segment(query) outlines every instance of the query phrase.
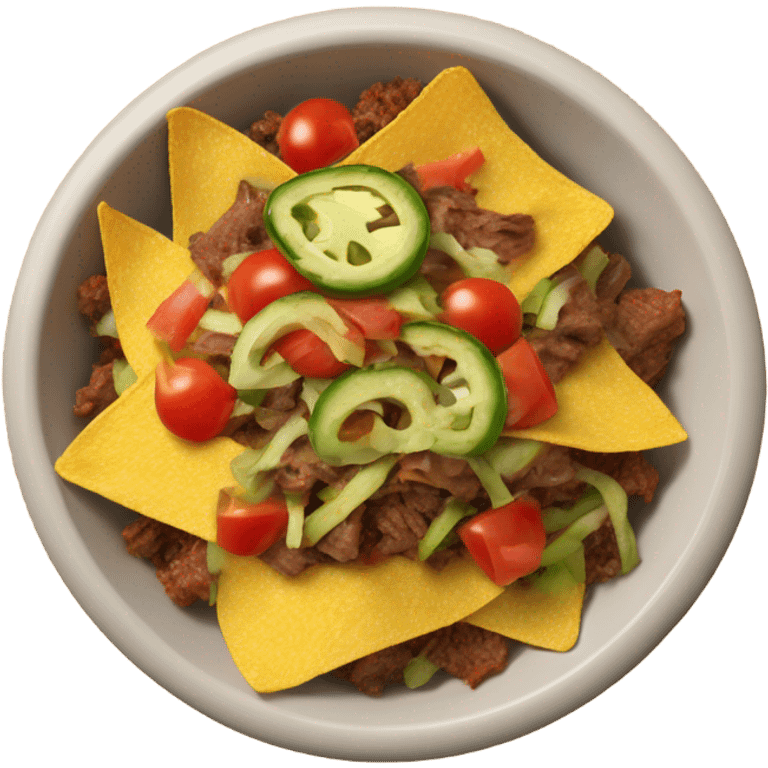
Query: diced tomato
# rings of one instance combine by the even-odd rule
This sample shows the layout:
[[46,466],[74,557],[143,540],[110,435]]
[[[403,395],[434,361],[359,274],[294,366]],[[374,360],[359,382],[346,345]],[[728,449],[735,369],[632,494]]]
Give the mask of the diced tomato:
[[508,394],[508,411],[504,428],[524,429],[537,425],[557,414],[558,406],[554,387],[538,356],[527,340],[521,337],[515,344],[497,356],[506,383]]
[[213,367],[204,361],[196,358],[181,358],[172,363],[161,361],[156,368],[155,403],[158,416],[167,429],[177,436],[195,442],[202,442],[217,436],[225,427],[233,409],[237,396],[236,390],[223,379]]
[[478,170],[485,162],[484,156],[479,146],[457,153],[442,160],[424,164],[416,167],[422,189],[426,190],[434,187],[447,186],[453,187],[461,191],[474,191],[465,178]]
[[379,340],[396,339],[399,335],[403,319],[401,315],[389,305],[384,297],[376,296],[356,299],[327,299],[328,303],[347,321],[356,325],[366,339]]
[[501,507],[487,510],[472,518],[458,528],[457,533],[478,565],[496,585],[505,586],[519,578],[535,571],[540,565],[546,539],[539,502],[531,498],[523,497]]
[[[300,329],[289,333],[274,342],[267,354],[274,351],[281,355],[295,372],[303,376],[315,378],[334,378],[350,368],[350,365],[337,359],[327,344],[309,329]],[[357,327],[348,324],[346,336],[359,346],[364,346],[364,339]]]
[[440,296],[440,304],[443,309],[439,319],[450,325],[465,330],[486,345],[496,355],[511,346],[519,337],[522,325],[522,314],[520,306],[514,294],[505,284],[491,279],[474,277],[461,279],[450,284]]
[[146,325],[157,338],[167,343],[171,350],[175,352],[180,351],[205,312],[216,289],[199,270],[195,270],[174,292],[161,303],[148,321]]
[[217,512],[217,544],[223,549],[235,555],[246,556],[258,555],[264,552],[281,538],[287,530],[289,515],[284,500],[270,498],[256,503],[248,502],[238,498],[226,490],[220,491]]
[[310,281],[298,273],[286,258],[275,248],[256,252],[245,258],[232,273],[227,284],[229,306],[243,323],[247,321],[274,300],[305,290],[314,291],[315,287]]

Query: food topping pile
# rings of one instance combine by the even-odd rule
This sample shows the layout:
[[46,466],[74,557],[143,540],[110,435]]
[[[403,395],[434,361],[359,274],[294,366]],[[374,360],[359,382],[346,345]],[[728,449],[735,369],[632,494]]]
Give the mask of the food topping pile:
[[135,510],[141,515],[123,533],[129,553],[151,560],[169,597],[182,607],[202,599],[216,604],[224,639],[245,678],[256,691],[283,690],[330,671],[373,696],[397,681],[415,689],[442,669],[474,686],[507,666],[509,639],[564,652],[576,642],[585,586],[631,571],[640,560],[629,518],[629,496],[651,502],[659,477],[641,451],[685,440],[685,431],[654,393],[686,324],[679,291],[628,287],[630,263],[596,242],[613,215],[610,206],[548,166],[506,126],[467,69],[446,69],[426,87],[410,77],[372,85],[352,110],[330,99],[310,98],[283,116],[269,110],[244,134],[185,106],[169,113],[169,153],[174,222],[173,242],[103,203],[98,207],[107,274],[89,277],[78,289],[78,307],[104,346],[88,385],[77,392],[75,414],[93,418],[55,465],[60,476]]

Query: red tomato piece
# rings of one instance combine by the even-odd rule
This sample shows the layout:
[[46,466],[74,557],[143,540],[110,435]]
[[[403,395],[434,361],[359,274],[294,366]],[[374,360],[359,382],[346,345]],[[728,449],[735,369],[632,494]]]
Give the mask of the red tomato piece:
[[278,499],[271,498],[255,503],[245,501],[234,496],[226,490],[220,491],[217,513],[217,544],[223,549],[235,555],[246,556],[258,555],[264,552],[281,538],[287,530],[289,516],[285,502]]
[[147,322],[147,326],[157,338],[167,343],[172,351],[177,352],[183,348],[188,338],[207,309],[211,298],[215,292],[215,287],[196,269],[174,292],[161,303]]
[[487,510],[472,518],[457,529],[457,533],[478,565],[496,585],[505,586],[523,576],[530,574],[539,567],[546,542],[546,536],[541,517],[540,504],[532,498],[522,497],[501,507]]
[[518,339],[522,326],[522,314],[519,303],[510,289],[504,284],[494,280],[483,278],[464,278],[449,285],[440,296],[440,303],[443,309],[440,320],[470,333],[488,347],[492,353],[497,354],[508,348]]
[[403,320],[402,316],[390,306],[384,297],[372,296],[358,299],[327,299],[328,303],[349,323],[356,325],[366,339],[378,340],[392,340],[398,338]]
[[194,358],[181,358],[172,363],[162,361],[157,365],[155,387],[155,403],[158,416],[167,429],[180,438],[201,443],[218,435],[228,423],[238,393],[207,362]]
[[227,284],[229,306],[243,323],[247,321],[274,300],[302,291],[315,291],[315,287],[310,281],[300,274],[276,248],[272,248],[251,254],[234,270]]
[[462,191],[470,192],[475,190],[466,182],[466,177],[477,171],[485,162],[484,155],[478,146],[468,150],[462,151],[442,160],[421,165],[416,167],[423,191],[433,187],[450,186]]
[[354,122],[350,112],[344,105],[334,100],[322,98],[312,98],[301,103],[288,112],[282,121],[276,137],[282,159],[298,174],[330,165],[346,156],[359,145]]
[[315,378],[334,378],[350,368],[349,364],[339,361],[333,354],[329,346],[310,330],[300,329],[287,334],[276,341],[271,348],[282,356],[295,372],[303,376]]
[[523,429],[534,426],[554,416],[558,409],[558,405],[554,387],[534,349],[525,338],[520,338],[515,344],[497,356],[508,391],[508,411],[505,423],[505,428]]

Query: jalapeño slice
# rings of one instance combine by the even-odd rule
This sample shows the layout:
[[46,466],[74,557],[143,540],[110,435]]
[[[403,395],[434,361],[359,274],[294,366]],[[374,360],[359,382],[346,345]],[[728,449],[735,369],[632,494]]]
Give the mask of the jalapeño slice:
[[274,189],[267,200],[264,216],[266,231],[275,245],[300,273],[326,292],[342,296],[361,296],[390,291],[410,279],[419,269],[429,244],[430,220],[424,203],[415,189],[399,175],[373,166],[353,165],[319,169],[297,176]]

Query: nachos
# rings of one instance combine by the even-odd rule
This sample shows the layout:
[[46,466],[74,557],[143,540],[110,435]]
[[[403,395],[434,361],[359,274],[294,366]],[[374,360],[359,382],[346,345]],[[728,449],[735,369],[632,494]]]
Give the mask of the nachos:
[[[205,250],[204,232],[227,237],[228,213],[259,189],[272,189],[276,209],[282,198],[293,219],[291,228],[272,228],[264,244],[278,243],[308,275],[342,302],[349,287],[341,269],[322,270],[302,240],[328,236],[325,251],[334,251],[337,232],[322,222],[333,221],[340,204],[365,212],[368,222],[391,215],[380,202],[328,195],[328,174],[298,174],[264,148],[210,116],[184,106],[169,113],[169,154],[174,223],[172,241],[102,203],[99,214],[115,331],[135,380],[81,432],[55,465],[61,477],[204,541],[217,542],[217,502],[236,477],[255,494],[272,478],[286,449],[310,438],[313,451],[332,467],[356,465],[358,474],[328,483],[322,506],[304,516],[307,500],[288,499],[302,513],[303,535],[316,543],[329,533],[315,513],[345,506],[347,515],[380,490],[399,456],[409,456],[411,476],[429,480],[431,456],[466,457],[493,509],[508,503],[513,472],[499,470],[512,454],[549,447],[618,456],[685,440],[685,431],[652,390],[625,362],[620,334],[610,340],[602,334],[578,353],[578,362],[555,386],[557,413],[530,426],[508,416],[508,388],[480,346],[428,319],[430,302],[422,293],[402,294],[402,286],[413,286],[429,247],[449,256],[466,271],[480,266],[498,282],[498,265],[479,249],[421,228],[420,205],[395,177],[405,166],[420,168],[478,147],[484,162],[471,176],[478,206],[505,216],[524,215],[535,221],[535,243],[507,260],[504,275],[527,317],[536,319],[531,344],[545,336],[547,302],[557,306],[557,287],[568,283],[573,262],[583,265],[613,214],[609,205],[547,165],[507,127],[470,73],[461,67],[443,71],[397,117],[332,168],[331,189],[376,191],[396,215],[403,255],[393,260],[389,228],[354,235],[368,245],[356,258],[372,293],[398,294],[400,311],[411,319],[391,338],[374,339],[375,365],[365,365],[364,346],[346,338],[315,293],[297,292],[285,311],[277,300],[231,332],[209,331],[238,339],[229,354],[228,374],[246,416],[265,406],[242,401],[243,393],[272,391],[302,379],[304,410],[270,433],[271,443],[253,449],[226,435],[191,443],[169,430],[158,412],[156,372],[169,362],[168,346],[158,343],[152,323],[159,306],[197,270],[188,249]],[[217,611],[224,639],[245,679],[260,693],[285,689],[384,649],[408,643],[460,621],[536,646],[564,651],[576,642],[585,584],[569,557],[580,548],[586,526],[596,530],[610,518],[622,555],[621,571],[629,570],[638,559],[616,484],[585,461],[573,481],[589,488],[579,510],[554,510],[539,519],[549,526],[548,562],[537,561],[534,576],[499,585],[471,557],[453,556],[440,571],[419,560],[391,556],[378,563],[320,561],[295,576],[285,576],[259,557],[224,553],[218,565]],[[271,345],[296,329],[296,314],[313,317],[313,327],[352,371],[313,389],[314,376],[301,377]],[[395,341],[432,363],[443,359],[434,385],[402,363]],[[405,424],[383,410],[395,390],[419,416]],[[339,438],[350,413],[368,411],[368,426]],[[449,533],[466,512],[466,499],[442,496],[442,512],[460,510]],[[222,274],[207,274],[210,303]],[[499,383],[503,413],[492,407],[494,382]],[[457,362],[454,388],[444,360]],[[300,214],[309,198],[315,212],[305,221]]]

